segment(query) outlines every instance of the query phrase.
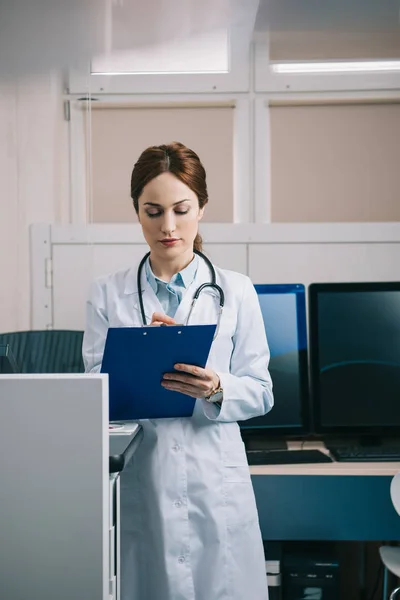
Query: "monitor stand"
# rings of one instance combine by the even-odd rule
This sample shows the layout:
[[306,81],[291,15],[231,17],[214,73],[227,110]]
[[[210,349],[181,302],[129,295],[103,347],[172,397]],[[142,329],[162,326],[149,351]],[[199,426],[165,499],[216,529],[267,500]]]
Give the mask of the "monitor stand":
[[259,433],[248,431],[241,431],[242,438],[246,449],[246,451],[257,450],[283,450],[287,449],[287,440],[283,437],[268,437],[267,432]]
[[386,439],[382,436],[374,435],[362,435],[357,437],[357,442],[359,446],[363,447],[378,447],[383,445]]
[[390,445],[399,446],[399,440],[394,436],[368,434],[362,435],[353,434],[348,436],[330,436],[324,437],[324,442],[327,447],[348,447],[353,446],[362,448],[363,447],[374,447],[378,448],[383,446]]

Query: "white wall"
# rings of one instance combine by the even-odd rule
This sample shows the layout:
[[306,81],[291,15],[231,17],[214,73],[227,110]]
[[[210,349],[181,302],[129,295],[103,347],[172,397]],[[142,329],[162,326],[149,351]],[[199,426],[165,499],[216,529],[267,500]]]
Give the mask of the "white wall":
[[34,79],[0,82],[0,292],[0,332],[28,329],[30,325],[30,279],[29,224],[41,222],[54,223],[67,221],[69,217],[69,192],[68,127],[64,120],[61,78],[53,74]]

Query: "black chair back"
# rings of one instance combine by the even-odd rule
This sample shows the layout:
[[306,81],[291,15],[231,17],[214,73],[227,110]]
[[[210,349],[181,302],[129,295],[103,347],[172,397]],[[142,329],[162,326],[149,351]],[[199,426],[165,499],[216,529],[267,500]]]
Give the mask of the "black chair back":
[[42,331],[26,331],[0,334],[0,346],[8,345],[16,361],[19,373],[80,373],[85,372],[82,357],[82,350],[83,332],[66,330],[44,330]]

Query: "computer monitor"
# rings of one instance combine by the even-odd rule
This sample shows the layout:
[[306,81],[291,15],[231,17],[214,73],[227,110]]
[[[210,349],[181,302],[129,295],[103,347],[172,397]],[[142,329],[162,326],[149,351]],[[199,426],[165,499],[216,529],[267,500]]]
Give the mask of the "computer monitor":
[[18,366],[14,356],[8,344],[3,344],[5,345],[0,345],[0,374],[13,374],[19,372]]
[[312,401],[315,429],[317,433],[369,434],[375,436],[400,432],[400,283],[364,283],[312,284],[309,289],[310,329],[310,346]]
[[308,432],[308,375],[305,291],[304,286],[300,284],[270,284],[268,285],[255,285],[261,309],[270,350],[270,359],[269,368],[273,384],[274,406],[270,412],[263,416],[240,422],[243,438],[258,434],[265,436],[288,436],[303,435]]

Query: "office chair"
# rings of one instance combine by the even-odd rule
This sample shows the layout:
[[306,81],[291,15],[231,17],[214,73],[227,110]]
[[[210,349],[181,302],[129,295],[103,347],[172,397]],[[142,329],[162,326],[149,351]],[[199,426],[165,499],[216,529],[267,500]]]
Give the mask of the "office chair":
[[[379,550],[382,562],[385,568],[399,578],[400,578],[400,547],[382,546]],[[396,511],[400,516],[400,473],[397,473],[392,479],[390,488],[391,500]],[[396,598],[400,598],[400,587],[398,587],[392,591],[388,600],[395,600]]]
[[24,331],[0,334],[0,345],[9,345],[16,362],[19,373],[84,373],[84,367],[82,357],[82,349],[83,331],[57,330],[44,330],[42,331]]

